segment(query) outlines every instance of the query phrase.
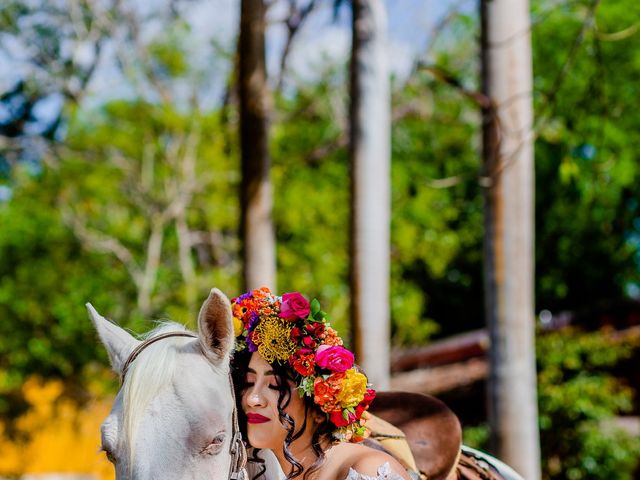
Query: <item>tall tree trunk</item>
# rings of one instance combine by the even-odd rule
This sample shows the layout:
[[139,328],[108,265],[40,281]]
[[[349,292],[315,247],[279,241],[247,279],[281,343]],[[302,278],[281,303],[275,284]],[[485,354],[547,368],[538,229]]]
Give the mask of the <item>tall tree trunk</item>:
[[270,177],[270,165],[268,133],[268,119],[270,100],[267,82],[265,59],[265,46],[266,8],[263,0],[241,0],[239,49],[240,140],[241,144],[241,230],[243,265],[243,284],[245,290],[267,286],[275,290],[276,280],[275,241],[272,219],[272,189]]
[[353,37],[351,69],[350,151],[351,173],[351,263],[350,267],[352,304],[351,317],[353,342],[357,358],[377,388],[384,389],[389,387],[390,334],[389,321],[390,155],[390,106],[389,83],[386,53],[386,17],[382,0],[353,0]]
[[533,298],[534,232],[533,206],[534,184],[532,120],[532,67],[529,7],[529,0],[481,0],[481,30],[482,80],[483,93],[491,100],[491,105],[483,110],[483,165],[486,184],[485,199],[485,271],[484,275],[486,315],[491,339],[488,402],[493,445],[497,454],[529,480],[540,479],[540,457],[535,366]]

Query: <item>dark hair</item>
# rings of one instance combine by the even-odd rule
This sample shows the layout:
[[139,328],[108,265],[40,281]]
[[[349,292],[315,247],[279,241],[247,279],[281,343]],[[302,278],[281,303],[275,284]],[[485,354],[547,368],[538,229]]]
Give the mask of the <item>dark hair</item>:
[[[294,381],[290,368],[274,362],[272,366],[278,387],[278,403],[277,408],[280,422],[288,432],[283,445],[283,455],[293,467],[291,473],[287,475],[286,480],[290,480],[303,473],[304,467],[292,454],[289,449],[290,444],[303,434],[307,427],[307,415],[310,410],[314,410],[322,415],[325,419],[315,430],[312,436],[312,448],[317,457],[316,461],[303,474],[303,479],[307,480],[308,475],[318,470],[324,461],[325,455],[320,442],[324,439],[331,439],[331,434],[335,428],[326,417],[325,413],[307,396],[303,397],[305,408],[305,420],[297,432],[294,419],[289,415],[285,411],[291,399],[292,392],[288,382]],[[242,397],[246,387],[246,375],[252,353],[245,349],[234,354],[231,363],[231,371],[236,398],[240,430],[245,440],[247,439],[247,420],[246,415],[241,406]],[[253,454],[248,460],[262,465],[261,469],[252,480],[256,480],[266,472],[264,461],[258,457],[259,448],[253,448]]]

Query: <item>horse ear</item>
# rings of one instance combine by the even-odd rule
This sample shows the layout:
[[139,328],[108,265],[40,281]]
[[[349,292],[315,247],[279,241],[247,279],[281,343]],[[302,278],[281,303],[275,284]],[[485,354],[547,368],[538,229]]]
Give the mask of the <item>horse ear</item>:
[[113,370],[119,375],[122,373],[122,368],[129,355],[140,342],[122,328],[101,316],[90,303],[86,303],[86,307],[92,322],[96,328],[99,338],[107,350]]
[[231,305],[229,299],[218,288],[213,288],[201,308],[198,319],[199,339],[205,353],[217,362],[227,363],[229,354],[233,348],[234,342],[234,331],[233,327]]

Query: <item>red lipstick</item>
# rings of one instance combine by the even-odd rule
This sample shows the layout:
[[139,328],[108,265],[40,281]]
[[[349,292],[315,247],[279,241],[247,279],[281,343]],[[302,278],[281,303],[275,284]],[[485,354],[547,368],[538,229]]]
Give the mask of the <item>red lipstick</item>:
[[248,423],[253,424],[258,424],[265,423],[270,421],[270,419],[260,414],[256,413],[246,413],[247,417]]

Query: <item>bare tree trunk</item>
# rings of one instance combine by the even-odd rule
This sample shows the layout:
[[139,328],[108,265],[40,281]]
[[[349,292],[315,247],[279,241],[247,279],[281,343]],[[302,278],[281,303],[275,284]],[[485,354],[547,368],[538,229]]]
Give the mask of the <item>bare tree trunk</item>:
[[364,368],[376,388],[385,389],[389,388],[390,351],[389,302],[390,150],[390,105],[389,82],[386,53],[386,17],[382,0],[353,0],[353,39],[351,69],[350,151],[351,173],[351,263],[350,267],[352,303],[351,318],[353,343],[358,361]]
[[267,286],[275,290],[276,284],[275,240],[272,219],[272,189],[270,177],[270,160],[268,148],[268,129],[269,95],[265,59],[265,21],[266,8],[263,0],[241,0],[239,52],[240,139],[241,143],[241,233],[243,253],[243,282],[245,290]]
[[534,242],[533,215],[534,177],[533,160],[532,61],[531,54],[529,0],[481,0],[482,88],[491,105],[483,110],[483,145],[485,193],[485,299],[487,320],[491,338],[488,400],[493,445],[497,454],[529,480],[541,478],[536,385],[533,286]]

